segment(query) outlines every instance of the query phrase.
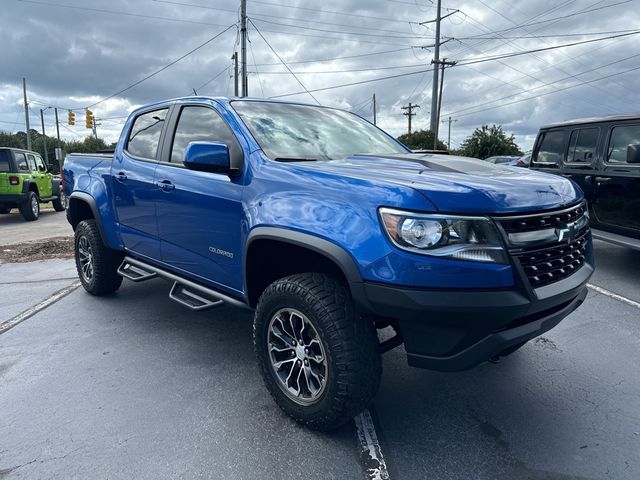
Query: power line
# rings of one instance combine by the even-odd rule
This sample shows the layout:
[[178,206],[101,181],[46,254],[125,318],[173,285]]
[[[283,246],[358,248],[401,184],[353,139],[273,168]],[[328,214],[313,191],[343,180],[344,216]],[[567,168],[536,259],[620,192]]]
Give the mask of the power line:
[[[491,31],[486,34],[495,34],[507,32],[517,29],[546,23],[551,22],[556,22],[563,19],[570,18],[575,18],[575,16],[584,14],[609,8],[630,2],[634,0],[623,0],[616,3],[611,4],[600,7],[590,9],[582,10],[561,16],[543,20],[527,23],[517,25],[504,29]],[[602,2],[595,2],[597,4]]]
[[[365,72],[379,70],[390,70],[408,68],[415,68],[424,66],[424,64],[411,64],[409,65],[394,66],[380,67],[372,67],[357,69],[335,70],[313,71],[296,71],[293,73],[300,74],[327,74],[346,73]],[[288,74],[288,72],[276,71],[262,71],[261,74],[270,74],[277,75]]]
[[639,34],[640,30],[635,30],[634,32],[604,37],[565,44],[517,52],[513,52],[505,54],[500,54],[483,58],[469,59],[463,59],[458,62],[459,65],[468,65],[506,58],[539,52],[552,50],[590,43]]
[[116,15],[121,15],[134,17],[151,19],[167,21],[185,23],[204,25],[213,26],[224,27],[224,25],[206,22],[166,17],[155,16],[143,14],[139,14],[120,11],[110,10],[72,5],[61,4],[50,2],[46,2],[34,0],[17,0],[21,2],[46,6],[88,11],[92,12]]
[[351,35],[371,37],[396,38],[405,39],[413,39],[422,38],[415,35],[398,35],[378,34],[374,34],[358,32],[349,32],[334,30],[330,30],[285,23],[262,19],[251,16],[255,20],[261,22],[278,26],[282,26],[326,33],[334,33],[344,35]]
[[603,35],[634,32],[638,30],[630,29],[625,30],[610,31],[598,32],[587,32],[577,33],[559,34],[537,35],[532,35],[510,36],[512,37],[505,36],[487,37],[483,36],[455,37],[450,37],[456,40],[476,40],[480,39],[487,40],[505,40],[528,39],[556,38],[565,37],[587,36],[592,35]]
[[93,107],[125,92],[151,78],[177,63],[188,56],[207,45],[225,33],[237,25],[234,23],[188,52],[173,61],[150,74],[128,86],[86,107],[88,109]]
[[269,2],[262,0],[251,0],[252,4],[260,4],[285,8],[289,9],[295,9],[308,11],[326,14],[330,14],[354,17],[361,18],[365,18],[390,22],[407,24],[411,20],[404,20],[398,19],[398,20],[368,15],[352,13],[311,8],[284,4],[273,2]]
[[[429,72],[434,70],[430,68],[417,71],[394,75],[359,81],[319,88],[313,89],[308,91],[313,93],[321,91],[326,91],[346,87],[376,82],[386,80],[398,78]],[[286,94],[282,94],[269,97],[270,98],[281,98],[299,95],[306,93],[306,91],[301,91],[303,92],[298,92]]]
[[229,65],[222,70],[214,76],[208,80],[198,87],[197,86],[196,91],[198,91],[202,89],[208,85],[222,75],[222,74],[230,69]]
[[306,87],[296,75],[289,67],[275,50],[266,39],[260,31],[255,24],[252,19],[249,19],[250,22],[256,30],[256,31],[267,45],[273,53],[281,62],[301,86],[308,95],[312,97],[320,106],[320,103]]
[[[587,81],[583,81],[576,84],[565,87],[533,96],[521,99],[491,107],[485,107],[480,110],[478,110],[457,115],[458,118],[494,109],[501,108],[526,101],[531,100],[575,88],[580,86],[587,85],[635,71],[640,70],[640,66],[623,71],[611,74]],[[532,90],[543,87],[537,87]],[[520,92],[523,93],[528,93],[526,92]]]
[[[362,29],[369,31],[378,31],[380,32],[397,34],[402,33],[394,30],[381,29],[365,26],[360,26],[356,25],[322,21],[316,19],[310,20],[305,18],[295,17],[285,17],[288,19],[310,23],[344,27]],[[186,3],[169,0],[152,0],[156,2],[174,5],[191,7],[209,10],[237,13],[237,11],[235,10],[190,3]],[[283,19],[283,15],[274,15],[263,13],[253,13],[252,18],[270,18]]]
[[[314,60],[292,61],[286,62],[290,65],[296,64],[317,63],[334,62],[332,61],[339,60],[357,58],[380,55],[391,53],[396,53],[398,52],[412,50],[414,47],[404,47],[404,48],[388,50],[363,54],[336,57],[325,59]],[[262,63],[256,65],[258,66],[265,66],[280,65],[280,61],[276,63]]]
[[[469,110],[474,110],[478,108],[498,102],[540,89],[555,84],[574,78],[573,76],[567,76],[547,84],[541,85],[527,89],[517,93],[508,95],[489,101],[467,107],[448,113],[449,116],[460,116],[459,113]],[[640,57],[640,54],[636,54],[596,67],[592,67],[588,70],[578,73],[578,76],[608,67],[635,58]]]

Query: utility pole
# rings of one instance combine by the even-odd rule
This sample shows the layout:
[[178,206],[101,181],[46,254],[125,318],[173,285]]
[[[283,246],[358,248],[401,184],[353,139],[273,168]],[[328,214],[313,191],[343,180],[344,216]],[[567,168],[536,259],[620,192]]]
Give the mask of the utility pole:
[[43,141],[44,150],[45,162],[48,166],[48,152],[47,147],[46,136],[44,118],[44,113],[43,109],[40,109],[41,123],[42,127]]
[[246,4],[246,0],[241,0],[241,17],[240,21],[241,25],[241,67],[242,73],[242,97],[246,97],[248,94],[248,86],[247,63],[246,51],[247,35],[247,27]]
[[59,128],[58,111],[56,106],[54,109],[55,113],[56,129],[58,145],[59,148],[61,146],[60,133]]
[[445,57],[444,59],[432,62],[435,64],[434,70],[437,70],[439,65],[441,69],[441,76],[440,80],[437,106],[436,123],[437,121],[435,130],[431,130],[434,134],[434,149],[437,149],[438,133],[439,129],[440,115],[442,100],[442,94],[444,82],[444,72],[446,66],[454,66],[457,62],[453,61],[447,62]]
[[439,60],[440,34],[441,14],[441,0],[437,0],[437,7],[435,25],[436,23],[435,33],[434,58],[432,63],[436,64],[433,69],[433,76],[432,91],[431,106],[430,129],[436,139],[437,139],[437,134],[438,122],[437,118],[438,102],[438,90],[439,78],[437,64]]
[[97,121],[94,116],[92,123],[92,128],[94,136],[97,142],[98,139],[96,125],[97,127]]
[[452,123],[454,123],[458,121],[459,120],[452,120],[451,116],[449,116],[447,121],[446,121],[448,124],[448,139],[447,144],[448,150],[450,150],[451,144],[450,145],[451,139],[451,127]]
[[377,115],[376,100],[376,96],[374,92],[373,97],[373,124],[376,125],[377,123]]
[[237,52],[234,52],[233,56],[231,57],[234,62],[234,96],[238,97],[239,96],[238,69],[238,56]]
[[31,150],[32,148],[29,119],[29,114],[27,98],[26,89],[26,79],[27,78],[23,77],[23,94],[24,98],[25,118],[26,127],[27,143],[27,150]]
[[409,102],[408,106],[404,106],[400,108],[403,110],[407,110],[408,111],[402,114],[408,117],[408,134],[412,134],[412,116],[416,116],[416,113],[413,113],[413,109],[420,108],[420,106],[418,105],[413,104]]

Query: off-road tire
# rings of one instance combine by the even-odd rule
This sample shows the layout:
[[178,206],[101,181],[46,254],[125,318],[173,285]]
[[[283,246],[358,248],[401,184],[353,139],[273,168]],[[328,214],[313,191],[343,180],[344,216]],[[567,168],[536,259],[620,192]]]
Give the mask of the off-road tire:
[[39,200],[37,194],[32,191],[28,191],[26,201],[19,205],[19,210],[23,217],[27,221],[36,221],[39,217],[40,209]]
[[[326,275],[317,273],[302,273],[283,278],[271,284],[260,297],[254,318],[253,329],[254,347],[266,387],[280,408],[298,422],[315,430],[330,430],[343,425],[368,406],[378,390],[382,369],[378,338],[373,324],[358,314],[348,289],[342,282]],[[287,308],[294,309],[304,314],[316,331],[324,349],[326,360],[326,383],[316,402],[310,405],[300,405],[288,397],[281,387],[272,364],[269,349],[269,327],[271,319],[280,311]]]
[[[76,227],[74,241],[75,259],[78,275],[84,288],[88,293],[98,296],[116,292],[124,279],[116,272],[123,259],[123,253],[119,251],[108,248],[103,242],[95,220],[82,220]],[[82,251],[89,251],[92,272],[90,276],[83,272],[82,258],[87,259],[83,256]],[[81,249],[80,245],[85,245]]]
[[58,198],[52,201],[52,205],[54,209],[56,212],[60,212],[65,211],[67,204],[67,200],[66,195],[62,190],[62,188],[60,188],[60,192],[58,194]]

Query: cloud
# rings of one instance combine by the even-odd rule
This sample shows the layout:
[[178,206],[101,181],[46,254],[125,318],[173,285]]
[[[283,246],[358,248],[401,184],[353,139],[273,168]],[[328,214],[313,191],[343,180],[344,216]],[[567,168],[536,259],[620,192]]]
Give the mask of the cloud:
[[[15,131],[22,128],[21,77],[27,78],[33,127],[39,125],[39,108],[49,105],[81,109],[124,88],[174,60],[237,21],[238,1],[177,0],[173,3],[148,0],[112,0],[107,3],[96,0],[47,0],[29,1],[5,0],[0,38],[0,128]],[[481,124],[499,123],[515,135],[522,148],[530,148],[540,125],[576,117],[626,112],[640,100],[640,76],[631,72],[600,81],[596,80],[637,67],[640,35],[578,46],[446,69],[442,106],[442,121],[452,116],[452,142],[455,146]],[[432,48],[433,39],[433,24],[417,25],[435,17],[434,5],[400,1],[330,0],[321,4],[297,1],[285,7],[283,0],[248,1],[248,13],[256,26],[309,90],[431,68]],[[455,5],[460,11],[442,21],[442,36],[455,38],[441,47],[441,57],[459,61],[585,40],[595,36],[553,37],[575,33],[615,31],[638,28],[640,13],[629,2],[605,8],[619,1],[609,0],[588,6],[550,0],[492,1],[467,0]],[[233,28],[218,39],[145,82],[93,108],[96,118],[104,118],[98,133],[111,142],[117,139],[124,117],[133,107],[153,101],[190,94],[193,89],[207,83],[198,94],[232,95],[231,55],[236,47],[237,33]],[[376,93],[379,124],[395,136],[405,132],[407,122],[399,108],[410,101],[421,106],[413,120],[414,128],[428,128],[431,105],[431,73],[412,75],[313,93],[324,104],[355,110],[370,120],[372,116],[371,96]],[[303,90],[294,77],[290,76],[250,23],[248,51],[250,95],[274,96]],[[75,127],[64,126],[60,132],[66,139],[90,133],[80,120]],[[46,113],[47,130],[52,133],[53,117],[49,109]],[[289,97],[295,101],[314,102],[307,94]],[[440,137],[446,140],[447,124],[441,123]],[[312,64],[295,62],[336,59]],[[179,3],[198,4],[209,8],[186,6]],[[396,50],[378,55],[357,55]],[[537,35],[541,38],[512,38]]]

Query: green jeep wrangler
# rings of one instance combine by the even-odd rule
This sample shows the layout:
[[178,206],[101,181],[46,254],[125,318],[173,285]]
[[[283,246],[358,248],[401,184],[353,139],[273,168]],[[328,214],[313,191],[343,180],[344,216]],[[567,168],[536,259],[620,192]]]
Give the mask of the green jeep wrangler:
[[40,202],[52,202],[54,209],[59,212],[65,210],[67,201],[61,185],[60,177],[52,175],[39,154],[31,151],[14,148],[2,148],[0,150],[0,214],[8,214],[12,208],[18,208],[25,220],[30,221],[37,220],[40,212]]

